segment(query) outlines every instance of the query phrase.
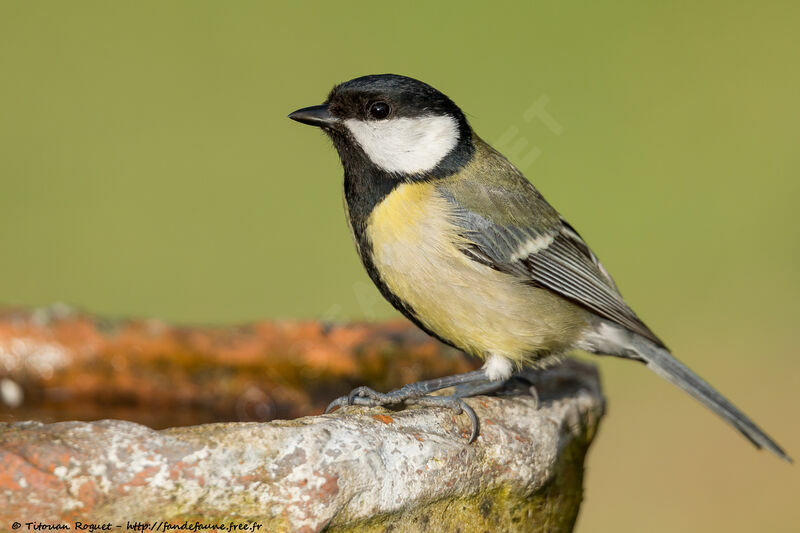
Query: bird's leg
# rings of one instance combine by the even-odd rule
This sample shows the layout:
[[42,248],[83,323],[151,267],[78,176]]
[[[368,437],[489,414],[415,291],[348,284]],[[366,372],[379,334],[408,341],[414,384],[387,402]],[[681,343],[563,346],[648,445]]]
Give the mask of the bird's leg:
[[469,383],[461,384],[455,387],[454,393],[451,395],[457,398],[466,398],[480,395],[493,393],[502,388],[507,384],[508,380],[499,380],[495,381],[490,381]]

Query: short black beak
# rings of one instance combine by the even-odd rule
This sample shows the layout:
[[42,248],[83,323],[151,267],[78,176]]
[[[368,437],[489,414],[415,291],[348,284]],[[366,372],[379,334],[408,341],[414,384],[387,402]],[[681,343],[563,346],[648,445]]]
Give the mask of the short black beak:
[[304,108],[297,110],[288,115],[288,118],[304,124],[321,127],[330,126],[340,121],[330,113],[327,104],[323,104]]

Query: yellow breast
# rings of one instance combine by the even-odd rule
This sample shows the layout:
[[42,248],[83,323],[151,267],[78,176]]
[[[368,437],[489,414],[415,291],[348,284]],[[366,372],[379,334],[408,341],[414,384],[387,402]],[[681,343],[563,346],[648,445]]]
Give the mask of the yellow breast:
[[372,246],[373,261],[383,281],[392,292],[411,307],[420,321],[428,328],[467,352],[482,357],[492,354],[502,355],[519,363],[565,350],[574,342],[586,324],[586,314],[578,307],[546,290],[531,287],[518,278],[473,261],[459,250],[460,245],[467,244],[452,221],[452,206],[430,183],[402,184],[375,207],[368,220],[366,230]]

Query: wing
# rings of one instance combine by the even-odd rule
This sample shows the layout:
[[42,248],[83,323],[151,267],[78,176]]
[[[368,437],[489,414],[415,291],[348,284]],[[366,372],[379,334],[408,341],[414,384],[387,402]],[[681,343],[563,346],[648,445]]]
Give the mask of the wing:
[[468,244],[463,247],[463,252],[474,260],[516,276],[528,283],[548,289],[602,317],[620,325],[664,347],[663,343],[636,315],[624,301],[612,278],[579,235],[520,173],[498,153],[484,145],[491,152],[488,156],[503,158],[481,168],[466,168],[467,172],[482,172],[482,180],[465,174],[442,181],[440,191],[454,206],[455,220]]

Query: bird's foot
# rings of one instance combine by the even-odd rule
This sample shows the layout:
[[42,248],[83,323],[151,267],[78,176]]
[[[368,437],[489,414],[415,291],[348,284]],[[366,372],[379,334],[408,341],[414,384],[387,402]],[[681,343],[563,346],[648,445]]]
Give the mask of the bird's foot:
[[[376,406],[395,405],[413,399],[428,395],[432,392],[445,388],[454,386],[461,388],[487,382],[485,371],[481,369],[475,371],[408,384],[398,389],[385,393],[381,393],[364,386],[354,389],[349,395],[338,398],[329,404],[325,411],[327,413],[338,407],[346,405],[359,405]],[[460,395],[464,397],[468,395]]]
[[379,406],[387,406],[396,405],[411,400],[425,396],[427,394],[419,388],[417,382],[386,393],[379,392],[369,387],[362,386],[352,390],[348,395],[337,398],[326,407],[325,412],[326,414],[338,407],[349,405],[357,405],[374,407]]
[[[504,385],[504,381],[488,381],[482,371],[475,372],[409,384],[387,393],[381,393],[364,386],[356,388],[348,395],[337,398],[326,407],[325,414],[337,408],[349,405],[371,406],[391,406],[403,403],[431,407],[443,407],[451,409],[455,414],[466,413],[470,420],[472,427],[469,442],[473,442],[479,434],[479,422],[475,412],[463,399],[472,396],[494,392]],[[451,386],[456,386],[452,395],[433,396],[428,393]]]
[[468,443],[472,443],[477,438],[479,431],[479,422],[475,412],[461,397],[456,394],[439,396],[411,394],[407,391],[400,389],[386,393],[380,393],[367,387],[359,387],[346,396],[338,397],[326,407],[325,414],[337,408],[349,405],[355,405],[372,407],[396,405],[402,403],[427,407],[441,407],[451,409],[455,415],[466,413],[470,420],[472,427]]

